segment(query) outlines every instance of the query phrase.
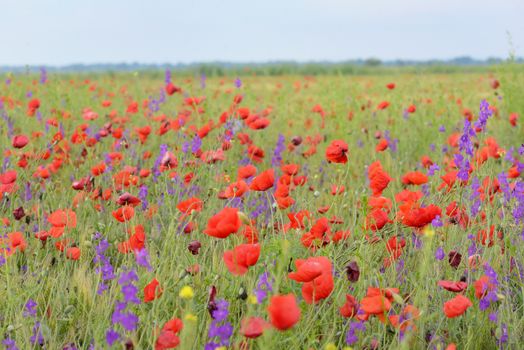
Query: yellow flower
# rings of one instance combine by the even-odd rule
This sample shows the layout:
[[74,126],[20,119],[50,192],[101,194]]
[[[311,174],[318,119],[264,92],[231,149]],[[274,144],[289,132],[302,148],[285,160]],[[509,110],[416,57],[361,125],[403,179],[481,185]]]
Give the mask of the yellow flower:
[[183,298],[184,299],[192,299],[194,296],[194,292],[192,287],[188,286],[183,286],[179,293],[179,297]]
[[431,225],[427,225],[423,228],[423,232],[427,238],[432,238],[435,234],[435,232]]
[[184,318],[186,319],[184,320],[195,322],[197,321],[197,316],[191,313],[187,313],[189,314],[186,314]]
[[248,301],[249,303],[254,305],[258,304],[258,301],[255,295],[252,294],[248,296]]
[[327,343],[324,347],[325,350],[337,350],[337,346],[333,343]]
[[343,350],[353,350],[353,348],[351,347],[344,347]]

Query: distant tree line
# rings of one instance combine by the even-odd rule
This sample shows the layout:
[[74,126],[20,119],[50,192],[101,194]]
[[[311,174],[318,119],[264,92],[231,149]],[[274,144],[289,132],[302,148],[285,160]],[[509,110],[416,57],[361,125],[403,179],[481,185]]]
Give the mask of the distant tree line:
[[[111,64],[79,64],[56,67],[44,67],[48,72],[71,73],[134,72],[138,71],[157,72],[169,69],[178,74],[186,75],[227,76],[238,76],[251,75],[268,76],[291,75],[354,75],[385,74],[397,72],[412,72],[441,73],[485,71],[487,67],[498,65],[508,61],[498,58],[492,58],[485,60],[477,60],[467,56],[446,60],[430,60],[426,61],[402,60],[382,61],[376,58],[360,59],[341,62],[332,62],[326,61],[308,62],[281,61],[261,63],[242,63],[218,62],[183,64],[147,64],[133,63]],[[38,66],[33,67],[27,66],[0,66],[0,73],[23,73],[32,74],[40,71],[42,67]],[[511,58],[512,63],[520,65],[524,63],[524,58]]]

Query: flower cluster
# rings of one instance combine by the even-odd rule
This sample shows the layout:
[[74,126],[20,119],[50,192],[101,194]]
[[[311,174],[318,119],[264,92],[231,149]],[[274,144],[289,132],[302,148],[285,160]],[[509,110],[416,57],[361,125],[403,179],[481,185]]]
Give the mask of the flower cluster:
[[127,331],[132,331],[136,330],[139,319],[138,316],[128,309],[133,304],[140,304],[140,300],[137,296],[138,291],[137,287],[133,284],[134,281],[138,281],[138,277],[135,271],[132,269],[128,271],[124,271],[120,274],[118,282],[121,287],[121,292],[123,296],[123,301],[117,301],[115,307],[111,320],[112,322],[112,326],[106,333],[106,341],[109,346],[112,346],[117,340],[121,339],[121,335],[115,330],[115,326],[119,324]]
[[233,327],[230,323],[226,321],[229,314],[229,309],[228,311],[229,303],[225,300],[222,299],[215,302],[215,308],[212,312],[212,321],[208,331],[208,337],[210,340],[205,346],[205,350],[214,350],[222,346],[226,346],[226,347],[230,345],[230,338],[233,333]]

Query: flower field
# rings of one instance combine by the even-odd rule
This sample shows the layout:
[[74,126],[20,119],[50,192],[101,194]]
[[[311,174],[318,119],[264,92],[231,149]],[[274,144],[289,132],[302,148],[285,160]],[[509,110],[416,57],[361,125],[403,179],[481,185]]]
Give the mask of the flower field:
[[437,74],[398,73],[358,76],[274,76],[208,77],[156,73],[72,75],[45,73],[4,76],[0,83],[0,117],[2,161],[0,172],[0,340],[5,349],[440,349],[520,349],[524,340],[524,75],[503,67],[492,72]]

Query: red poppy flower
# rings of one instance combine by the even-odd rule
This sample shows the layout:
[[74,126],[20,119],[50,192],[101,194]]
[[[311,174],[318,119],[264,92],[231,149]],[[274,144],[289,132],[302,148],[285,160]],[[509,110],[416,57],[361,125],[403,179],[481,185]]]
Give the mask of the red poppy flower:
[[387,173],[382,169],[382,164],[378,161],[371,164],[368,168],[368,178],[370,182],[370,187],[373,193],[373,196],[378,196],[382,195],[383,190],[387,187],[391,179]]
[[409,227],[420,228],[425,226],[432,222],[432,221],[436,216],[441,215],[441,210],[438,206],[431,204],[426,207],[419,207],[419,205],[415,203],[409,203],[409,202],[400,206],[399,217],[403,224]]
[[269,169],[265,171],[256,176],[253,180],[250,186],[250,189],[256,191],[264,191],[274,186],[274,171],[273,169]]
[[209,219],[208,222],[207,227],[204,231],[204,233],[210,236],[218,238],[226,238],[231,234],[237,232],[240,227],[241,223],[240,217],[238,215],[238,209],[234,208],[226,207]]
[[258,337],[262,335],[265,330],[271,325],[262,318],[258,317],[250,317],[242,320],[241,323],[240,333],[247,338],[253,339]]
[[383,110],[389,107],[390,103],[387,101],[383,101],[381,102],[377,105],[377,109],[379,110]]
[[169,321],[163,326],[160,334],[155,343],[155,350],[163,350],[176,348],[180,344],[180,340],[178,334],[183,328],[183,324],[181,320],[177,318]]
[[310,258],[305,260],[301,259],[296,260],[295,263],[297,270],[296,272],[290,272],[287,277],[298,282],[310,282],[321,275],[325,270],[326,265],[323,261],[328,258],[322,257],[316,258]]
[[81,252],[79,248],[77,247],[68,247],[66,250],[66,257],[71,260],[77,260],[80,258]]
[[298,164],[286,164],[281,166],[281,169],[284,174],[291,176],[297,175],[299,171],[300,167]]
[[388,141],[385,139],[381,139],[376,146],[375,149],[376,152],[381,152],[387,149],[389,145]]
[[335,163],[347,163],[348,158],[347,157],[348,147],[347,143],[342,140],[333,140],[326,150],[326,157],[328,161]]
[[346,302],[343,306],[338,309],[340,313],[343,317],[350,318],[356,315],[358,310],[358,303],[356,299],[351,295],[350,294],[346,294]]
[[444,303],[443,310],[447,318],[454,318],[459,316],[463,314],[467,309],[473,305],[471,301],[466,297],[460,294],[452,299]]
[[327,218],[319,218],[315,223],[309,231],[303,234],[301,241],[304,246],[310,248],[314,250],[329,243],[331,231],[330,230],[329,222]]
[[489,282],[489,277],[485,275],[482,275],[478,280],[474,282],[475,296],[478,300],[482,298],[490,291],[496,288],[496,286]]
[[182,89],[181,88],[176,86],[171,82],[170,82],[166,85],[165,89],[166,93],[170,96],[174,94],[174,93],[178,93],[182,91]]
[[365,223],[364,228],[368,230],[376,231],[380,230],[387,224],[391,222],[392,221],[388,218],[388,214],[386,211],[379,209],[373,209],[373,210],[369,212],[365,219]]
[[65,210],[57,210],[48,216],[47,221],[53,226],[49,231],[50,235],[55,238],[60,237],[64,232],[66,228],[75,228],[77,224],[77,220],[75,212],[69,209]]
[[242,275],[248,272],[248,267],[255,265],[259,258],[261,248],[259,244],[242,244],[232,249],[234,250],[225,251],[223,255],[223,259],[229,271],[234,275]]
[[257,173],[257,170],[255,166],[251,165],[247,165],[245,166],[239,167],[237,171],[237,177],[239,180],[242,179],[246,179],[253,176]]
[[8,256],[12,255],[17,251],[24,252],[27,246],[23,233],[19,232],[13,232],[7,234],[7,238],[0,237],[0,257],[4,254]]
[[40,103],[39,99],[35,99],[37,98],[30,100],[28,103],[27,115],[32,116],[34,116],[36,111],[40,106]]
[[442,280],[438,281],[438,285],[443,288],[447,290],[455,293],[464,291],[467,287],[469,285],[465,282],[459,281],[460,282]]
[[158,279],[154,278],[150,283],[145,286],[144,291],[144,302],[147,303],[152,301],[158,298],[162,293],[163,292],[159,285]]
[[21,149],[27,145],[29,141],[29,139],[27,136],[23,135],[17,135],[13,137],[12,142],[12,146],[15,148]]
[[112,212],[113,217],[118,221],[123,223],[132,219],[134,215],[134,208],[131,206],[126,205],[121,207],[115,211]]
[[411,203],[417,202],[423,197],[423,193],[420,191],[416,191],[403,190],[395,195],[395,198],[396,202],[400,203],[413,202]]
[[391,307],[391,303],[386,297],[381,294],[377,295],[367,296],[361,299],[360,307],[364,312],[368,314],[381,315],[389,311]]
[[[323,256],[315,257],[304,260],[299,258],[295,263],[298,272],[288,274],[288,277],[298,282],[304,283],[302,287],[302,294],[305,300],[308,304],[317,303],[321,300],[326,298],[330,295],[334,288],[334,282],[332,274],[332,268],[331,261],[327,258]],[[320,275],[318,273],[320,269]]]
[[181,202],[177,205],[177,209],[181,212],[185,214],[188,214],[192,212],[190,211],[196,211],[198,212],[202,210],[203,206],[203,202],[200,198],[193,197]]
[[272,325],[276,328],[280,330],[286,330],[291,328],[300,320],[301,312],[297,304],[295,296],[292,294],[288,294],[286,295],[276,295],[271,297],[269,302],[268,311],[270,317],[270,321]]
[[130,205],[133,207],[135,207],[141,203],[141,201],[139,198],[132,195],[126,192],[119,196],[119,197],[117,201],[117,204],[124,206],[125,205]]
[[419,185],[427,183],[428,179],[426,175],[421,172],[417,171],[412,171],[414,172],[409,172],[405,174],[402,178],[402,183],[408,185]]

